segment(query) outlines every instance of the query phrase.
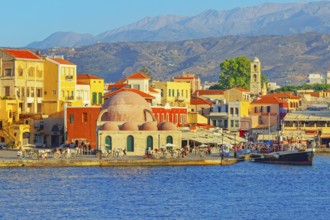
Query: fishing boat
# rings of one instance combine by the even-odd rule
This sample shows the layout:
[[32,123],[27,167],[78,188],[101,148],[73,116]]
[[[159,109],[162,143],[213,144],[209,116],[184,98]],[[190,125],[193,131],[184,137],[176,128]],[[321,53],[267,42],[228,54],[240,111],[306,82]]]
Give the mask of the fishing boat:
[[312,165],[314,153],[314,151],[311,147],[306,149],[301,149],[285,151],[280,151],[269,153],[251,153],[250,158],[251,161],[262,163],[278,164],[297,165]]

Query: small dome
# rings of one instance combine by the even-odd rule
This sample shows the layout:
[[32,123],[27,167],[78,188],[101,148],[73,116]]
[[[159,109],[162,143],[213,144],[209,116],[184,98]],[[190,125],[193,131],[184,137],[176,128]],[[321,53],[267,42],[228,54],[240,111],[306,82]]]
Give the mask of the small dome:
[[106,130],[115,131],[119,130],[119,129],[118,125],[115,124],[111,122],[107,122],[102,126],[102,130]]
[[122,126],[121,124],[120,130],[131,131],[138,131],[139,129],[138,130],[138,125],[134,122],[128,122],[124,123]]
[[159,130],[177,130],[177,129],[176,125],[170,122],[163,122],[159,124],[158,127]]
[[142,124],[140,128],[140,130],[156,131],[158,130],[157,125],[157,123],[155,122],[147,122],[143,124]]
[[254,62],[260,62],[258,58],[259,57],[254,57],[253,63]]

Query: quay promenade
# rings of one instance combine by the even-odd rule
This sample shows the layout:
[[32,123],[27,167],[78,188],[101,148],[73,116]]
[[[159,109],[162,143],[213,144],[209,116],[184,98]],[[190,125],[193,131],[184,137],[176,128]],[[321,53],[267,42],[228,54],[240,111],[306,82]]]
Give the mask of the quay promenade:
[[162,166],[192,166],[215,165],[231,165],[236,163],[239,161],[235,158],[226,158],[222,160],[219,156],[214,154],[203,157],[199,157],[198,155],[188,154],[185,158],[167,159],[162,159],[146,158],[135,156],[127,156],[119,158],[105,158],[99,159],[94,155],[83,155],[83,156],[66,159],[65,158],[55,159],[52,156],[52,154],[48,154],[49,158],[47,159],[41,159],[23,158],[22,160],[18,160],[16,156],[16,151],[8,150],[0,150],[0,167],[64,167],[103,166]]

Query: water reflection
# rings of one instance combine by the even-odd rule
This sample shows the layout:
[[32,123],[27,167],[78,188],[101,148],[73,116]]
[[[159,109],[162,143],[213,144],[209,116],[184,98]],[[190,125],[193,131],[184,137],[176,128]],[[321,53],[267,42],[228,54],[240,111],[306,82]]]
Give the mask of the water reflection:
[[155,167],[111,167],[19,168],[1,169],[0,182],[0,201],[1,205],[0,214],[1,219],[64,219],[208,219],[297,219],[297,212],[301,218],[329,219],[328,213],[326,212],[330,198],[329,192],[330,168],[330,155],[316,155],[314,166],[300,166],[268,165],[246,162],[230,166]]

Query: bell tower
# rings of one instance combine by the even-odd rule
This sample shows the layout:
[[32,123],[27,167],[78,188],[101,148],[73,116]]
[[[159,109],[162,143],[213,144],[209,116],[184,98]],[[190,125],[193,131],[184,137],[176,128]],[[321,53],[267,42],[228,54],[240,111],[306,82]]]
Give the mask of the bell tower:
[[251,61],[251,65],[250,82],[250,89],[251,95],[259,95],[261,92],[261,73],[260,62],[258,58],[256,57],[255,56],[252,63]]

